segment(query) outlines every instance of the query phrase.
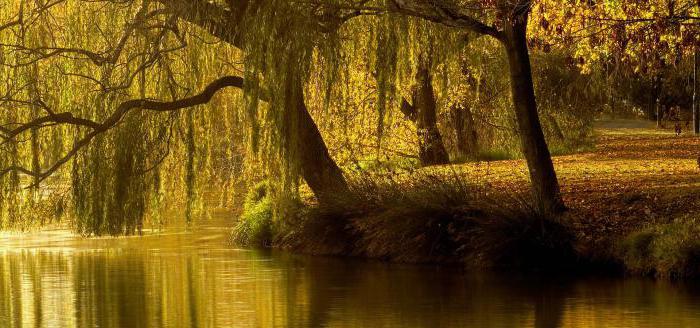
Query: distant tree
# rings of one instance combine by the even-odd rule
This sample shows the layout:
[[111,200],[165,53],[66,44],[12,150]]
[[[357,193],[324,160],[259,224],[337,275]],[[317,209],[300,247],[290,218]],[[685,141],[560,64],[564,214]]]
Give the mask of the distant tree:
[[450,160],[441,135],[437,125],[437,103],[432,83],[433,79],[429,61],[429,56],[426,55],[419,59],[418,67],[415,78],[415,84],[412,91],[412,104],[404,99],[401,105],[401,110],[406,117],[416,124],[419,144],[419,158],[423,166],[449,164]]
[[[626,73],[632,78],[644,77],[648,84],[646,99],[648,118],[661,119],[661,112],[663,88],[666,71],[671,67],[680,65],[684,58],[691,59],[697,68],[699,60],[696,55],[699,42],[700,7],[696,0],[598,1],[568,0],[564,6],[560,1],[538,1],[534,13],[537,24],[533,24],[533,45],[541,49],[550,49],[556,47],[573,50],[572,60],[585,70],[590,70],[599,62],[609,62],[616,66],[629,68],[634,74]],[[700,106],[695,102],[693,109],[696,133],[700,133]],[[696,81],[694,90],[698,89]],[[694,73],[693,80],[697,80]]]

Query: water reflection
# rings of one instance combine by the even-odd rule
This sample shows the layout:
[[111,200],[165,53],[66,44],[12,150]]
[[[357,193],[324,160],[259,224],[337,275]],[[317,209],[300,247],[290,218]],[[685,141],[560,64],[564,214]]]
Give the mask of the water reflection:
[[36,237],[0,236],[0,315],[0,327],[700,327],[700,292],[693,286],[658,283],[646,280],[526,278],[488,274],[472,275],[455,268],[397,265],[363,261],[305,257],[230,249],[225,242],[225,231],[214,230],[188,234],[171,234],[158,237],[84,240],[56,232],[48,245],[45,236]]

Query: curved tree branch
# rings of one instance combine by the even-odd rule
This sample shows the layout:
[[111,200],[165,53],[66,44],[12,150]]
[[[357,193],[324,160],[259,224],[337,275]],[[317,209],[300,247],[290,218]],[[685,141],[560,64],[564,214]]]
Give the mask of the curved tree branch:
[[[128,113],[134,110],[147,110],[159,112],[167,112],[176,111],[208,103],[218,92],[226,88],[233,87],[241,89],[244,87],[244,78],[236,76],[225,76],[214,81],[205,87],[202,92],[193,96],[173,101],[160,101],[149,99],[138,99],[126,101],[120,104],[110,116],[101,123],[82,118],[75,117],[70,113],[63,113],[50,115],[33,120],[13,130],[4,129],[7,136],[2,137],[9,141],[23,132],[44,127],[48,124],[68,124],[90,128],[92,130],[75,143],[69,152],[57,161],[45,171],[38,172],[18,166],[13,166],[0,170],[0,177],[11,172],[16,172],[35,177],[35,182],[29,188],[34,187],[53,174],[78,153],[83,148],[88,145],[97,136],[117,126]],[[270,100],[264,91],[259,98],[264,101]]]
[[486,24],[475,18],[459,12],[440,1],[416,0],[390,0],[388,4],[390,12],[394,12],[421,18],[433,22],[445,25],[451,27],[466,29],[479,34],[491,36],[499,40],[503,39],[503,32],[492,26]]
[[236,6],[232,6],[228,10],[222,6],[203,0],[157,0],[175,15],[181,19],[204,29],[212,35],[238,48],[243,48],[243,43],[242,36],[237,27],[241,22],[243,13],[249,0],[236,1],[240,5]]

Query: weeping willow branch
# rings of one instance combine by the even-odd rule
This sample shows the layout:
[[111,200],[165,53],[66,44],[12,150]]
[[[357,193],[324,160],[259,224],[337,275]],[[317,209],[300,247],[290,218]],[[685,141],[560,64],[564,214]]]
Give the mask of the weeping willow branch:
[[185,21],[203,28],[212,35],[236,47],[241,48],[243,44],[242,36],[237,27],[242,19],[243,12],[247,6],[248,1],[238,1],[238,6],[231,6],[228,10],[218,5],[206,1],[196,0],[157,0],[162,4],[173,14]]
[[[116,64],[120,58],[123,51],[127,43],[137,29],[145,27],[147,22],[151,19],[168,12],[167,10],[161,9],[148,12],[148,6],[144,5],[139,10],[134,17],[125,27],[121,37],[116,43],[115,47],[109,51],[105,52],[99,52],[78,48],[54,46],[34,47],[28,47],[21,44],[4,44],[0,43],[0,47],[5,47],[20,52],[24,52],[36,56],[36,58],[26,63],[14,65],[12,66],[24,66],[33,64],[40,60],[58,56],[66,56],[70,55],[77,56],[82,56],[90,61],[97,66],[102,66],[106,64]],[[0,31],[7,28],[25,24],[21,11],[19,17],[16,21],[10,22],[4,25],[0,26]],[[40,8],[45,11],[48,8]]]
[[[92,129],[83,138],[77,141],[69,152],[57,161],[48,169],[42,172],[32,170],[18,166],[10,166],[0,171],[0,177],[11,172],[15,172],[34,177],[35,181],[29,188],[36,186],[54,173],[72,158],[83,148],[90,144],[93,139],[117,126],[130,111],[137,110],[146,110],[158,112],[172,112],[208,103],[220,90],[231,87],[242,89],[244,85],[244,79],[237,76],[226,76],[216,80],[208,85],[201,93],[190,97],[168,102],[145,99],[139,99],[131,100],[121,103],[113,113],[101,123],[87,119],[76,117],[69,113],[63,113],[44,116],[24,124],[13,130],[3,129],[7,143],[23,132],[33,129],[39,129],[60,124],[86,127]],[[267,94],[262,93],[259,98],[264,101],[269,101]]]
[[451,27],[467,29],[478,34],[489,35],[500,40],[504,37],[502,32],[495,27],[486,24],[475,18],[459,12],[441,1],[415,0],[389,0],[389,11],[412,16],[421,18],[436,23]]
[[[251,7],[260,4],[249,0],[227,0],[228,8],[208,1],[200,0],[157,0],[162,4],[173,14],[181,19],[204,29],[212,35],[238,48],[244,48],[244,33],[241,34],[244,15],[251,11]],[[318,6],[310,8],[317,30],[324,33],[331,33],[353,18],[365,15],[377,15],[377,9],[364,7],[368,0],[361,0],[356,7],[348,8],[340,7],[319,2],[299,2],[299,4],[310,4]]]

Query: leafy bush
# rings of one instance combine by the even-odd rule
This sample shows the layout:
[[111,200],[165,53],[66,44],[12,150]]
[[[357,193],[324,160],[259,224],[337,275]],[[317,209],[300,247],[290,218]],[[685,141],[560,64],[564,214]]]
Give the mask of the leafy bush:
[[478,161],[491,161],[508,160],[520,158],[522,156],[518,153],[513,153],[506,150],[492,149],[482,149],[477,156]]
[[648,228],[632,233],[622,242],[621,253],[623,261],[628,270],[634,273],[652,275],[664,278],[687,278],[700,276],[700,227],[697,219],[683,219],[670,223]]
[[234,227],[232,237],[235,243],[242,246],[255,247],[267,247],[271,245],[273,234],[273,217],[274,213],[272,199],[270,192],[270,185],[268,181],[263,181],[252,188],[246,196],[243,211],[239,219],[238,224]]

